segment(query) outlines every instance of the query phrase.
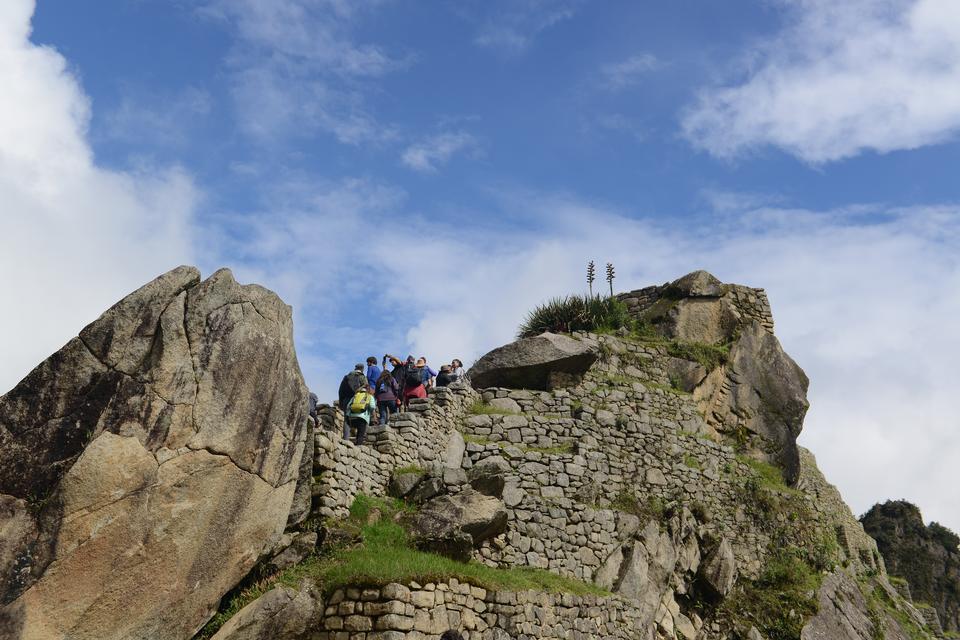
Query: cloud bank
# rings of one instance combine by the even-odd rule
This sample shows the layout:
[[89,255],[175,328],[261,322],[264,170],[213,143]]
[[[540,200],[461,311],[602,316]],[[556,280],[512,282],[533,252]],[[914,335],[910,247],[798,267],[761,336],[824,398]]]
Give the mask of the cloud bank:
[[915,148],[952,140],[960,129],[960,5],[953,0],[853,0],[842,2],[827,0],[780,0],[787,13],[787,26],[773,37],[757,44],[745,55],[743,78],[726,85],[705,89],[682,117],[683,134],[696,146],[724,159],[734,157],[768,146],[775,146],[813,165],[840,160],[868,151],[883,152]]
[[191,178],[178,168],[154,168],[148,172],[107,170],[96,164],[86,136],[90,117],[90,104],[63,57],[53,49],[32,44],[29,39],[34,3],[29,0],[5,0],[0,9],[0,141],[0,269],[5,312],[0,315],[0,335],[4,336],[3,364],[0,368],[0,393],[5,392],[30,370],[125,293],[175,265],[192,259],[191,219],[197,197]]

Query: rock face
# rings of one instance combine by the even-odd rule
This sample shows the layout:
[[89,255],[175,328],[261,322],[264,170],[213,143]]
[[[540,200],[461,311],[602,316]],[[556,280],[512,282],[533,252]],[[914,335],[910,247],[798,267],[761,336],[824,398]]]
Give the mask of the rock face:
[[[841,570],[826,576],[819,592],[819,612],[803,627],[800,640],[873,640],[879,637],[885,640],[910,640],[917,637],[918,629],[923,629],[924,620],[914,608],[904,603],[898,604],[897,617],[892,616],[891,612],[871,606],[855,579]],[[892,588],[882,583],[877,583],[870,588],[888,590],[887,597],[893,602]],[[905,621],[913,630],[904,627]]]
[[562,386],[580,376],[597,360],[597,353],[588,346],[568,336],[555,334],[547,332],[533,338],[523,338],[487,353],[477,361],[467,374],[474,388],[503,387],[507,388],[547,390]]
[[269,291],[254,285],[240,286],[225,269],[202,282],[195,268],[181,267],[168,272],[120,301],[0,399],[0,626],[6,638],[189,638],[208,620],[222,595],[241,579],[282,532],[290,511],[306,436],[306,392],[294,352],[290,308]]
[[469,560],[473,547],[506,531],[507,513],[502,501],[468,488],[455,495],[439,496],[424,504],[410,521],[411,532],[417,545],[421,548],[437,552],[464,561]]
[[762,290],[722,283],[706,271],[696,271],[668,284],[636,291],[620,296],[637,319],[677,345],[726,349],[723,361],[710,371],[701,364],[678,358],[672,362],[669,373],[680,389],[692,393],[708,423],[719,432],[735,436],[761,457],[781,468],[788,483],[794,485],[799,477],[799,453],[796,444],[808,406],[806,395],[809,382],[804,372],[784,351],[772,331],[773,323],[766,297]]
[[312,587],[306,586],[299,591],[283,586],[272,589],[242,609],[234,616],[213,636],[213,640],[297,640],[303,637],[314,625],[322,612],[322,602],[318,594],[314,593]]
[[925,525],[919,508],[906,501],[889,501],[875,506],[860,519],[865,529],[875,539],[890,574],[904,578],[908,584],[913,597],[934,607],[945,631],[960,631],[960,552],[958,535],[936,523]]

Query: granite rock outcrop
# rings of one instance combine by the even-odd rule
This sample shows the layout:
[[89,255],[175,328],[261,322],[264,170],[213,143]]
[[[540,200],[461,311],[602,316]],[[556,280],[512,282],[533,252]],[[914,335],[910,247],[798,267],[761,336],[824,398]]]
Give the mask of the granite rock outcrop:
[[226,269],[202,281],[196,268],[180,267],[162,275],[117,303],[0,399],[0,638],[97,638],[190,638],[214,612],[223,594],[232,588],[279,539],[289,516],[306,440],[306,392],[294,351],[290,308],[272,293],[256,285],[240,286]]

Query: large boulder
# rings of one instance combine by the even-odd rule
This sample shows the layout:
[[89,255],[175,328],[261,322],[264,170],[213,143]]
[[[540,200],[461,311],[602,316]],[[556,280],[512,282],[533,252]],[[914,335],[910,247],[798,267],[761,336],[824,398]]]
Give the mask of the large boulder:
[[275,587],[243,608],[225,623],[212,638],[212,640],[301,640],[319,621],[323,614],[322,598],[311,585],[303,585],[299,591],[285,586]]
[[728,539],[724,537],[707,553],[699,568],[699,575],[700,583],[704,589],[707,596],[715,600],[724,599],[732,590],[737,577],[737,570],[736,561],[731,544]]
[[675,357],[666,360],[666,372],[682,391],[692,392],[707,423],[717,430],[733,436],[759,457],[780,467],[787,482],[794,485],[799,477],[799,452],[796,444],[808,406],[806,395],[808,380],[804,372],[784,351],[772,331],[772,316],[763,290],[722,283],[706,271],[696,271],[657,288],[635,312],[660,335],[690,349],[726,349],[726,356],[710,370],[702,363]]
[[568,336],[547,332],[531,338],[523,338],[489,352],[478,360],[468,372],[468,376],[474,388],[502,387],[506,388],[548,390],[577,379],[582,376],[597,359],[597,352],[587,344]]
[[215,611],[219,601],[279,539],[289,515],[306,438],[306,391],[293,348],[291,309],[272,293],[256,285],[240,286],[226,269],[201,282],[197,269],[179,266],[120,301],[39,366],[0,400],[0,623],[6,638],[72,638],[76,640],[135,638],[174,639],[191,637]]
[[793,486],[799,477],[800,462],[797,442],[809,404],[806,397],[809,381],[803,370],[785,353],[776,337],[762,328],[756,321],[741,328],[739,337],[730,347],[728,361],[710,373],[693,393],[704,415],[721,431],[733,433],[782,470],[786,482]]
[[461,561],[468,560],[473,548],[505,531],[508,515],[503,502],[496,498],[484,495],[472,489],[467,489],[456,494],[439,496],[424,504],[417,513],[410,518],[409,526],[414,542],[419,548],[440,553]]
[[[818,594],[819,606],[817,614],[806,623],[801,632],[800,640],[873,640],[879,636],[886,640],[907,640],[919,637],[909,628],[924,629],[925,621],[916,609],[901,599],[882,577],[859,583],[856,578],[845,571],[839,570],[824,577]],[[871,600],[870,595],[882,602],[892,603],[889,608],[878,607]],[[874,589],[881,590],[880,594],[869,594]]]

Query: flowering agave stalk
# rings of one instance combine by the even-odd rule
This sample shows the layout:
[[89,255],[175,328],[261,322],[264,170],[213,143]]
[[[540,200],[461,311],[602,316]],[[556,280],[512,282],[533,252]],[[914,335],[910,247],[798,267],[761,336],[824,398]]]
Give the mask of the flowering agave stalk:
[[595,264],[592,260],[588,262],[587,273],[587,280],[589,289],[590,297],[593,297],[592,285],[595,280]]
[[606,279],[609,285],[610,289],[610,297],[613,298],[613,281],[615,277],[614,268],[613,264],[608,262],[606,266]]

